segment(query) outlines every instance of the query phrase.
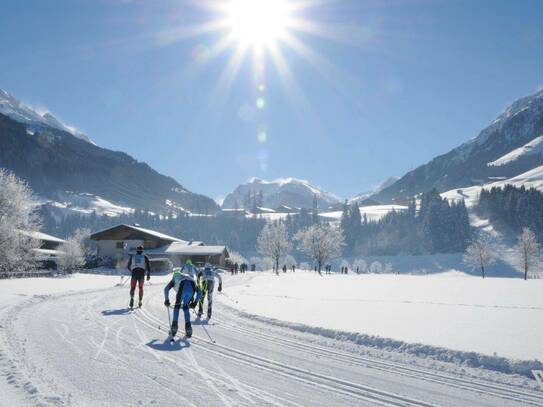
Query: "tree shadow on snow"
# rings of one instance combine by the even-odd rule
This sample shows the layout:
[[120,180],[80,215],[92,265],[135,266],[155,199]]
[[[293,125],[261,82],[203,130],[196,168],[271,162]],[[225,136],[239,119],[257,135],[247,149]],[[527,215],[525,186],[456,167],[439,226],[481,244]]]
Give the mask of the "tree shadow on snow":
[[190,347],[190,343],[185,339],[178,339],[171,343],[169,339],[165,339],[163,343],[155,339],[145,345],[155,350],[162,351],[178,351]]
[[122,315],[127,314],[131,311],[130,310],[129,308],[121,308],[123,309],[119,309],[105,310],[101,312],[103,316]]

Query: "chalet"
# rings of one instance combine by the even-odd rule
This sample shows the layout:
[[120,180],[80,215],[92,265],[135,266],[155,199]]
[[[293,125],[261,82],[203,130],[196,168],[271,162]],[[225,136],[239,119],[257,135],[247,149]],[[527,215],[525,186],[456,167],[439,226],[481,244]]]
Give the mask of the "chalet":
[[39,248],[34,249],[37,260],[41,263],[44,268],[51,268],[56,269],[58,257],[62,256],[65,253],[59,247],[67,241],[41,232],[33,231],[34,232],[21,231],[22,234],[32,238],[39,242]]
[[174,242],[166,246],[156,249],[146,250],[145,253],[151,257],[155,256],[155,255],[169,258],[175,267],[180,266],[186,262],[189,258],[195,264],[208,262],[215,265],[221,266],[225,266],[226,261],[229,257],[228,249],[224,246],[188,245],[178,242]]
[[97,242],[97,256],[111,258],[116,267],[124,267],[130,255],[134,253],[139,244],[143,246],[147,255],[153,260],[161,261],[169,259],[174,267],[178,267],[190,258],[193,262],[208,262],[220,266],[224,266],[230,254],[225,246],[206,246],[202,241],[187,241],[152,230],[143,228],[138,225],[131,225],[121,224],[92,234],[91,239]]

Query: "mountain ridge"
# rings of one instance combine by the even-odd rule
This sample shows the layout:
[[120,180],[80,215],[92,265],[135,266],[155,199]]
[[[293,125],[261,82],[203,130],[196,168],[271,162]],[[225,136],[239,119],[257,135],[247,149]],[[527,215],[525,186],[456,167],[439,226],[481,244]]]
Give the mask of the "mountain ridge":
[[490,179],[498,177],[505,178],[512,178],[543,164],[543,154],[520,155],[514,160],[500,166],[487,165],[500,159],[513,151],[526,145],[539,136],[543,134],[543,89],[529,95],[518,99],[509,106],[488,126],[481,131],[477,136],[444,154],[438,156],[426,163],[407,173],[393,184],[371,197],[384,202],[406,198],[434,188],[441,192],[464,187],[485,183]]
[[[256,206],[262,206],[273,209],[282,205],[297,208],[312,208],[315,197],[317,200],[317,204],[321,209],[341,202],[341,198],[318,187],[312,184],[308,181],[292,177],[280,178],[272,180],[264,180],[256,177],[252,177],[244,184],[239,185],[235,190],[226,195],[222,205],[222,209],[231,209],[238,208],[251,209],[255,199],[263,201],[258,202]],[[261,195],[260,199],[257,195]]]

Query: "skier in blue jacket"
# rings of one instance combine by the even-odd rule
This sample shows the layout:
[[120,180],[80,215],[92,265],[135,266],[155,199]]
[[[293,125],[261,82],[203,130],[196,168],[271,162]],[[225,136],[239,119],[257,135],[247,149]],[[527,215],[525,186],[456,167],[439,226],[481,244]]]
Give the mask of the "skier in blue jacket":
[[189,308],[195,308],[202,295],[201,291],[190,274],[179,271],[174,271],[171,281],[166,286],[164,289],[164,295],[165,299],[164,304],[166,307],[170,307],[169,292],[172,288],[177,292],[174,306],[173,319],[170,331],[170,335],[173,337],[177,334],[178,327],[179,311],[182,307],[185,321],[185,331],[186,337],[190,338],[192,335],[192,328],[190,320],[190,315]]

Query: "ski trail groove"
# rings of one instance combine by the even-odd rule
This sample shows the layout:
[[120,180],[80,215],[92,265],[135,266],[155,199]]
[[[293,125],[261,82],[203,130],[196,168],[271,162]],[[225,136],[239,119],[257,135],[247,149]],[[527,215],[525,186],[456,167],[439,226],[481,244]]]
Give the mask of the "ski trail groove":
[[245,328],[221,321],[216,321],[217,324],[226,328],[231,329],[243,334],[249,334],[262,340],[283,345],[303,352],[328,358],[347,363],[353,363],[360,366],[375,368],[387,372],[394,371],[399,374],[424,380],[455,387],[463,390],[467,390],[498,397],[508,400],[517,401],[522,401],[529,404],[537,406],[543,406],[543,395],[520,390],[510,387],[501,386],[497,384],[485,383],[475,380],[467,380],[443,374],[400,365],[392,362],[374,360],[363,356],[353,355],[309,344],[300,345],[298,342],[271,334],[263,334],[255,330]]
[[[403,396],[343,380],[334,378],[330,376],[314,373],[304,369],[294,367],[286,364],[241,351],[226,347],[203,338],[193,335],[193,338],[199,340],[193,344],[203,346],[207,351],[212,352],[221,357],[229,357],[238,362],[242,361],[250,365],[262,368],[277,374],[281,374],[316,386],[316,380],[319,380],[319,386],[332,390],[373,402],[382,403],[383,405],[404,406],[435,407],[435,404],[428,403]],[[220,348],[220,351],[213,348]],[[154,318],[154,322],[159,322]],[[333,382],[334,386],[329,385]]]

